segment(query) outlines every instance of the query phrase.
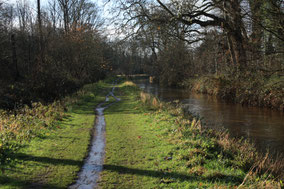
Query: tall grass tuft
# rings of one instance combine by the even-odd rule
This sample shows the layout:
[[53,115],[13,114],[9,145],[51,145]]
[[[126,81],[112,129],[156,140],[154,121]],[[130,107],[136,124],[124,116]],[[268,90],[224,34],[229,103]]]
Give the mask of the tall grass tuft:
[[158,109],[162,108],[163,107],[163,103],[158,100],[159,99],[149,94],[144,92],[140,92],[140,98],[143,103],[151,107],[151,108]]

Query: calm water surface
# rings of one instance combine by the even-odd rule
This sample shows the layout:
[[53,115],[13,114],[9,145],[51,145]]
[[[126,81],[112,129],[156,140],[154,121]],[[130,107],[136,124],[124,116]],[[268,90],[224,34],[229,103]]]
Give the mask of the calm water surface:
[[183,104],[184,104],[189,111],[200,116],[205,124],[206,127],[217,129],[224,128],[228,130],[231,135],[239,137],[243,136],[243,137],[251,139],[259,150],[264,151],[268,148],[270,152],[274,154],[279,153],[284,156],[284,116],[283,112],[273,110],[264,108],[251,107],[243,106],[239,104],[230,104],[211,96],[199,94],[194,94],[182,89],[178,89],[166,87],[162,87],[156,84],[150,84],[147,80],[135,80],[134,82],[141,88],[147,92],[155,95],[162,100],[167,101],[179,100]]

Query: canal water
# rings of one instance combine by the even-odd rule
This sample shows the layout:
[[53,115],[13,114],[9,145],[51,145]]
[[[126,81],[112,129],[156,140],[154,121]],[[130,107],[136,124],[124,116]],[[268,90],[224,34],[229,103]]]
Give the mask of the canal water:
[[153,94],[163,101],[170,101],[179,100],[188,111],[201,117],[205,127],[216,129],[224,128],[228,130],[231,136],[248,138],[256,144],[257,149],[265,153],[268,148],[269,152],[273,155],[279,154],[284,156],[284,113],[270,109],[254,107],[243,106],[239,104],[231,104],[223,101],[223,100],[207,95],[191,93],[183,89],[179,89],[167,87],[162,87],[157,84],[152,84],[146,79],[133,80],[138,86],[146,92]]

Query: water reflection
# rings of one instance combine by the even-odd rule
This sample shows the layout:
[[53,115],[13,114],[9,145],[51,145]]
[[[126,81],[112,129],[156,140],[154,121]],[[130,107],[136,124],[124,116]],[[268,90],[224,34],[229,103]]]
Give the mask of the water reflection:
[[200,94],[193,94],[181,89],[178,89],[166,87],[162,87],[156,84],[151,84],[146,80],[135,80],[137,85],[144,90],[157,96],[162,100],[167,101],[180,100],[190,112],[200,115],[207,127],[218,129],[223,127],[229,131],[231,135],[239,137],[243,136],[250,139],[255,142],[257,148],[263,151],[268,147],[272,153],[280,153],[284,155],[284,117],[283,112],[276,111],[269,109],[243,106],[239,104],[230,104],[218,99],[218,98]]

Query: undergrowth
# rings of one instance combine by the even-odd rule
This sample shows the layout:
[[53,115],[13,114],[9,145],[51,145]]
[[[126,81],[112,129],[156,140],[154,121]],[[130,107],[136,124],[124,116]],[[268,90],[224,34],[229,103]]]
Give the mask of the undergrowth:
[[182,86],[183,86],[195,92],[218,96],[222,98],[233,102],[242,104],[255,106],[266,107],[279,110],[284,112],[284,80],[283,76],[273,75],[267,78],[258,73],[253,73],[248,76],[244,76],[240,78],[236,78],[224,75],[212,75],[204,76],[197,78],[191,78],[183,82]]

